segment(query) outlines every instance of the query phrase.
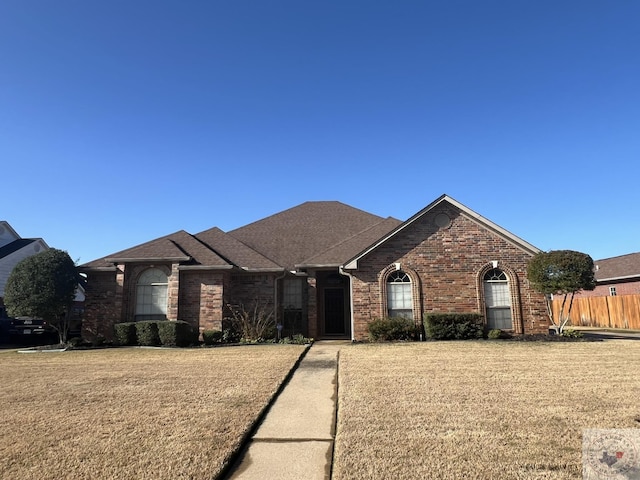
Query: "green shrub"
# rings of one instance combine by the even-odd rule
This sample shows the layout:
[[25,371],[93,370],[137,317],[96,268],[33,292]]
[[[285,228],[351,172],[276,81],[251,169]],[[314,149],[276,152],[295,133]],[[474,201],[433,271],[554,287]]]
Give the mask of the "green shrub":
[[185,347],[194,343],[194,334],[192,326],[188,323],[183,321],[162,321],[157,323],[160,343],[165,346],[172,346]]
[[368,327],[369,340],[376,342],[406,340],[416,340],[419,331],[415,324],[412,320],[400,317],[387,318],[377,319],[369,323]]
[[242,337],[240,333],[234,328],[227,328],[223,330],[222,341],[224,343],[239,343]]
[[135,323],[137,342],[138,345],[147,346],[156,346],[160,345],[160,341],[158,325],[158,321],[141,321]]
[[212,345],[217,343],[221,343],[223,339],[223,332],[218,330],[204,330],[202,333],[204,345]]
[[291,344],[304,345],[308,344],[313,343],[314,340],[312,338],[308,338],[301,334],[295,334],[295,335],[283,337],[280,341],[280,343],[285,344]]
[[68,340],[68,345],[72,347],[77,347],[81,346],[84,342],[83,342],[82,338],[78,337],[73,337]]
[[580,331],[578,331],[571,329],[566,329],[562,332],[561,336],[569,338],[583,338],[584,334]]
[[490,339],[507,339],[512,337],[509,333],[499,329],[491,329],[487,334],[487,338]]
[[137,341],[136,328],[136,324],[133,322],[128,322],[124,323],[119,323],[114,326],[115,338],[116,343],[123,346],[130,345],[135,345]]
[[472,314],[464,314],[447,313],[443,314],[428,314],[425,318],[425,328],[427,337],[436,340],[461,340],[482,338],[484,329],[483,318],[480,314],[470,313]]

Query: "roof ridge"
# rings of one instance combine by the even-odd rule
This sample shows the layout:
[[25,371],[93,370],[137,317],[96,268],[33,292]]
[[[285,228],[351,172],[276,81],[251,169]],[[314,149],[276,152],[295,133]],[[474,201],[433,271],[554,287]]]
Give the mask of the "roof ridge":
[[257,254],[272,262],[276,265],[280,265],[277,261],[263,253],[255,249],[238,238],[229,232],[222,232],[228,235],[236,241]]
[[207,233],[215,231],[215,232],[231,239],[243,247],[249,250],[254,254],[272,263],[277,266],[281,266],[276,261],[247,244],[229,232],[227,232],[216,226],[206,229],[194,235],[195,238],[201,243],[210,249],[219,256],[230,264],[243,268],[242,266],[237,264],[237,262],[230,260],[230,258],[220,253],[218,249],[215,248],[200,238],[199,235],[207,234]]
[[[199,234],[191,235],[195,240],[201,244],[206,248],[207,248],[226,262],[231,265],[237,266],[237,264],[221,253],[206,242],[202,240],[197,236]],[[221,232],[227,234],[219,228],[214,226],[209,229],[204,231],[213,230],[215,228]]]
[[291,211],[299,208],[305,205],[332,204],[340,205],[367,215],[373,217],[384,218],[372,213],[337,200],[312,200],[310,201],[306,201],[283,210],[272,214],[249,223],[236,228],[226,233],[230,234],[238,230],[245,229],[257,223],[261,223],[278,216],[283,216]]
[[629,253],[616,256],[612,257],[610,257],[594,260],[594,264],[596,262],[606,261],[609,260],[620,259],[623,257],[633,256],[638,255],[640,255],[640,252],[631,252],[633,253]]

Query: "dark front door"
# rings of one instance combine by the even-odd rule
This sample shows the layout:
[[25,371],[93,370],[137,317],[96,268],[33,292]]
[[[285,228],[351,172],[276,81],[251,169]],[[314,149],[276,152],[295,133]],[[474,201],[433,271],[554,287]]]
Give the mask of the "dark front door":
[[345,293],[343,287],[332,288],[328,287],[324,289],[324,302],[325,334],[330,335],[346,334],[345,321]]

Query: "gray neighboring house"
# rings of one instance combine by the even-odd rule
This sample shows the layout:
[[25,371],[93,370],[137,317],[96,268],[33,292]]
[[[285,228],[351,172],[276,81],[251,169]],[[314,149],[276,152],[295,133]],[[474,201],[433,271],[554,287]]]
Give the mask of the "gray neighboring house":
[[4,289],[8,278],[15,266],[22,260],[28,257],[49,249],[49,247],[42,238],[21,238],[15,230],[10,225],[7,221],[0,221],[0,306],[3,306]]

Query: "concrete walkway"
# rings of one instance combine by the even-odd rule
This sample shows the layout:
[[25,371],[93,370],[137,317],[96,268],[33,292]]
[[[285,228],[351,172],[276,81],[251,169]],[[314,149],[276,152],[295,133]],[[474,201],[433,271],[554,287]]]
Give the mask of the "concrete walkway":
[[291,379],[274,403],[250,443],[240,463],[227,478],[234,479],[250,480],[257,479],[264,480],[273,479],[286,480],[315,479],[322,480],[330,478],[334,442],[337,390],[337,374],[338,352],[345,342],[320,342],[314,343],[294,373]]

